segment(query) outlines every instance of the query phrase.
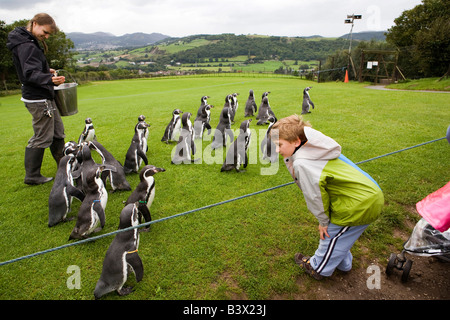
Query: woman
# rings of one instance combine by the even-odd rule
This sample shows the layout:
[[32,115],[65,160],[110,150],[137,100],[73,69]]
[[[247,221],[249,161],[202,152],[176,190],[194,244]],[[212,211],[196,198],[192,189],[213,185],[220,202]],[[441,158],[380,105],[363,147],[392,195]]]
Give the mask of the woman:
[[[22,85],[22,100],[32,116],[32,123],[34,134],[30,139],[25,150],[25,169],[26,173],[24,182],[31,185],[42,184],[54,179],[42,176],[40,172],[45,149],[49,147],[54,158],[58,164],[62,156],[65,135],[63,122],[55,103],[54,87],[65,82],[65,77],[56,75],[55,70],[49,68],[45,55],[47,48],[45,41],[52,34],[56,33],[58,29],[52,17],[45,13],[41,13],[34,16],[26,27],[18,27],[8,34],[7,48],[13,53],[13,60],[20,81]],[[40,47],[41,42],[44,49]]]

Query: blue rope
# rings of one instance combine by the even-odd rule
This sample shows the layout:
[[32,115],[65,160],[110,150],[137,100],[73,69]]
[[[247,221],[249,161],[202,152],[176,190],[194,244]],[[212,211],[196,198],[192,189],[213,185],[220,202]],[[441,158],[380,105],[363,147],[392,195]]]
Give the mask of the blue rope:
[[[95,236],[72,243],[67,244],[38,252],[3,262],[0,263],[0,266],[6,265],[12,263],[22,260],[30,258],[47,253],[63,249],[69,247],[79,245],[88,242],[93,241],[119,233],[139,228],[148,226],[152,224],[164,221],[189,214],[221,205],[270,191],[290,185],[294,184],[293,180],[292,182],[287,183],[241,196],[195,209],[159,219],[144,223],[139,225],[117,230],[103,235]],[[357,165],[371,161],[398,153],[408,150],[431,143],[441,140],[445,139],[445,137],[441,138],[430,141],[396,151],[362,161],[356,163]]]

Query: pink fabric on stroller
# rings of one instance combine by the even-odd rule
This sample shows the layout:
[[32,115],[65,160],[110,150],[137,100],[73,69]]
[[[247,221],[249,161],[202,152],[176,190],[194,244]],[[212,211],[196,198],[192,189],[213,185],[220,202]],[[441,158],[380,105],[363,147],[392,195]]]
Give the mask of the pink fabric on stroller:
[[416,204],[416,208],[419,213],[432,227],[441,232],[444,232],[450,228],[450,181],[445,186],[430,194],[422,200]]

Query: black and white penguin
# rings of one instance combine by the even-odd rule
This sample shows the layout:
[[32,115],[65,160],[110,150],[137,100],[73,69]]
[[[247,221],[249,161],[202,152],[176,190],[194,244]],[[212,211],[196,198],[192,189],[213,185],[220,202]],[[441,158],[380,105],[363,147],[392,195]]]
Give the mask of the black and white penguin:
[[247,153],[248,147],[251,141],[251,131],[249,127],[252,119],[248,119],[243,121],[240,126],[240,132],[237,138],[230,147],[227,152],[225,160],[221,169],[221,172],[225,171],[229,171],[234,169],[239,172],[244,170],[240,170],[241,164],[245,169],[248,164],[248,155]]
[[[101,173],[105,170],[116,170],[115,167],[107,165],[99,165],[95,163],[91,156],[91,152],[89,146],[91,142],[83,143],[78,156],[81,160],[81,166],[79,170],[81,177],[82,185],[85,196],[78,212],[76,224],[68,240],[75,239],[82,239],[87,238],[92,232],[97,232],[103,228],[105,224],[105,210],[108,198],[108,194],[101,177]],[[74,179],[76,173],[74,171]]]
[[271,116],[275,116],[269,104],[268,98],[269,97],[265,96],[262,101],[262,102],[260,106],[258,116],[259,114],[259,119],[257,123],[257,125],[264,125],[268,123],[268,118]]
[[262,112],[261,110],[261,106],[262,108],[264,101],[264,99],[266,96],[268,100],[268,94],[269,96],[270,92],[265,92],[262,94],[261,101],[258,113],[256,117],[256,120],[259,120],[260,119],[260,115],[261,113],[265,114],[265,111]]
[[235,115],[234,113],[233,100],[233,96],[232,94],[228,94],[225,99],[225,103],[224,104],[223,109],[228,108],[229,108],[230,118],[230,123],[233,124],[234,122],[233,120]]
[[142,151],[143,149],[146,153],[148,150],[148,140],[150,124],[146,123],[145,121],[146,117],[144,115],[140,115],[138,118],[138,126],[143,127],[143,134],[144,138],[142,140],[141,138],[142,147]]
[[86,118],[85,121],[85,127],[78,140],[78,144],[89,141],[93,141],[97,139],[96,136],[94,127],[92,123],[92,119],[90,118]]
[[231,95],[230,104],[232,112],[231,113],[231,122],[234,123],[234,119],[238,109],[238,102],[237,95],[238,97],[239,93],[234,93],[232,94]]
[[303,91],[303,95],[302,110],[301,114],[304,114],[311,113],[310,109],[311,105],[314,110],[314,104],[311,100],[310,98],[309,91],[312,87],[306,87]]
[[97,141],[91,141],[90,148],[98,152],[102,159],[102,163],[116,167],[116,171],[110,171],[110,170],[102,172],[102,178],[105,185],[106,185],[106,181],[109,177],[109,182],[114,192],[115,191],[127,191],[131,190],[131,187],[128,181],[127,181],[124,169],[121,163],[117,160],[114,157],[102,144]]
[[269,123],[269,126],[263,139],[261,143],[261,151],[263,156],[262,157],[263,160],[268,160],[272,163],[278,161],[278,154],[276,151],[276,147],[270,136],[270,134],[272,127],[276,122],[277,121],[276,117],[272,116],[271,115],[268,119]]
[[257,111],[257,106],[254,98],[254,94],[253,90],[250,90],[249,93],[244,112],[244,116],[246,117],[250,117],[254,115]]
[[181,129],[181,114],[184,112],[179,109],[174,109],[172,113],[172,118],[166,127],[164,134],[161,140],[162,142],[166,142],[167,144],[172,141],[178,141],[178,136]]
[[202,116],[203,111],[203,107],[206,107],[204,106],[208,105],[207,99],[211,98],[208,96],[202,96],[200,100],[201,102],[197,112],[196,118],[198,118]]
[[[110,245],[106,253],[103,263],[102,272],[94,291],[94,297],[98,299],[111,292],[115,291],[121,296],[126,295],[132,292],[133,288],[124,286],[130,271],[134,272],[137,283],[143,279],[144,270],[142,261],[138,254],[139,240],[139,232],[137,228],[128,230],[117,233]],[[121,212],[118,230],[139,225],[139,202],[127,204]]]
[[137,202],[145,204],[145,208],[147,208],[147,210],[141,207],[140,211],[146,222],[152,221],[150,210],[152,204],[155,196],[155,180],[154,175],[159,172],[164,172],[167,170],[151,165],[147,165],[141,170],[140,175],[140,181],[135,189],[128,198],[125,204],[135,203]]
[[211,145],[211,149],[216,149],[226,147],[227,137],[229,137],[231,143],[234,139],[234,135],[231,129],[231,116],[229,107],[224,107],[221,112],[219,122],[214,132],[214,136]]
[[74,154],[75,156],[79,149],[79,145],[74,141],[70,141],[66,142],[63,148],[63,155]]
[[177,145],[176,146],[174,154],[173,153],[171,164],[179,164],[183,163],[188,164],[198,160],[192,158],[196,152],[196,148],[194,138],[194,133],[191,121],[190,119],[191,113],[188,112],[183,114],[182,119],[182,127]]
[[205,130],[207,130],[208,135],[211,134],[210,116],[211,112],[212,105],[206,104],[208,105],[203,106],[199,110],[200,115],[197,115],[197,116],[194,122],[194,139],[201,139]]
[[127,152],[123,168],[126,174],[133,172],[138,173],[142,160],[147,166],[148,160],[146,155],[147,149],[147,142],[148,128],[151,126],[143,120],[138,119],[138,122],[135,126],[135,133],[133,137],[129,148]]
[[70,213],[73,196],[83,202],[85,196],[82,191],[75,187],[72,172],[76,163],[76,158],[75,154],[71,153],[62,157],[59,163],[52,189],[49,196],[48,205],[49,209],[48,226],[50,227],[54,226],[60,222],[65,222],[67,214]]

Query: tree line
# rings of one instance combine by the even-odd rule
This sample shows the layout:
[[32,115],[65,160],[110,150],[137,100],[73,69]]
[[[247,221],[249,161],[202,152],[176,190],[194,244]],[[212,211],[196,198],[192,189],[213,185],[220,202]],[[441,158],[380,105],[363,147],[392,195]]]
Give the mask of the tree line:
[[307,61],[314,60],[324,60],[328,55],[345,46],[346,40],[341,38],[335,39],[319,39],[310,40],[298,37],[294,38],[272,36],[266,37],[226,34],[219,35],[200,35],[189,38],[190,42],[198,36],[212,42],[209,44],[171,54],[171,60],[183,63],[195,63],[202,59],[213,58],[211,59],[228,58],[239,56],[248,56],[248,59],[256,62],[264,60],[276,59],[283,60],[303,60]]

